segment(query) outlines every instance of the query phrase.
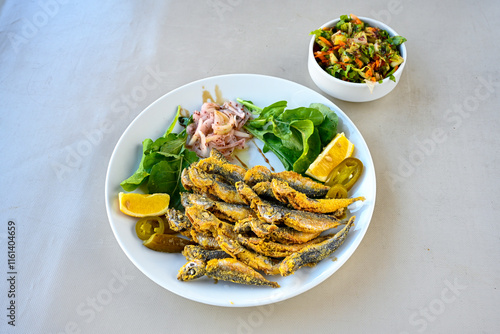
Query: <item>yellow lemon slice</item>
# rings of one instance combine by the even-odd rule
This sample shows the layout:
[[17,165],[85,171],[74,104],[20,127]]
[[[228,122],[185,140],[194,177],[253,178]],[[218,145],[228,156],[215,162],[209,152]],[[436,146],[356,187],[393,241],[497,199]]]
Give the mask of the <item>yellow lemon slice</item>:
[[333,140],[329,143],[321,153],[309,167],[306,172],[306,174],[322,182],[325,182],[328,175],[336,166],[346,158],[352,156],[354,150],[354,146],[345,136],[343,132],[335,136]]
[[168,194],[161,193],[151,194],[125,193],[121,192],[119,194],[119,207],[121,212],[130,216],[137,217],[160,216],[166,213],[169,205],[170,197]]

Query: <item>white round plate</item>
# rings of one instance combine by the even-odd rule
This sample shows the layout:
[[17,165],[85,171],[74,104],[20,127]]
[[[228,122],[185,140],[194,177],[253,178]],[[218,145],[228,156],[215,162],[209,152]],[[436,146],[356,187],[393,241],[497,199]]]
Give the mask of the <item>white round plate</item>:
[[[152,280],[166,289],[183,297],[206,304],[231,307],[242,307],[263,305],[278,302],[300,294],[323,282],[342,266],[353,253],[360,243],[368,228],[374,208],[376,192],[376,184],[374,166],[369,150],[360,132],[347,116],[332,102],[311,89],[290,81],[274,77],[249,74],[233,74],[207,78],[187,84],[164,95],[140,113],[128,127],[119,140],[112,154],[108,168],[105,186],[105,196],[107,213],[111,227],[120,246],[136,267]],[[144,247],[135,234],[135,224],[137,219],[124,215],[119,211],[118,194],[121,190],[120,182],[130,176],[137,168],[140,160],[143,140],[147,138],[156,139],[162,136],[174,117],[178,104],[191,112],[199,110],[203,102],[203,94],[208,92],[215,98],[217,89],[225,100],[235,100],[239,98],[252,101],[255,105],[264,107],[280,100],[288,100],[288,108],[307,106],[311,103],[323,103],[336,112],[339,118],[339,132],[344,132],[356,148],[354,155],[364,163],[364,170],[360,180],[350,192],[350,196],[363,196],[367,199],[362,205],[351,210],[356,217],[355,225],[349,233],[343,245],[329,258],[322,261],[314,267],[302,268],[289,277],[271,276],[267,278],[278,282],[281,287],[276,289],[268,287],[240,285],[221,281],[214,285],[214,280],[205,277],[188,282],[181,282],[176,279],[178,269],[187,262],[182,255],[156,252]],[[252,142],[248,151],[240,156],[249,166],[267,165]],[[266,153],[271,165],[278,171],[284,170],[281,163],[272,153]],[[262,148],[262,144],[257,140],[253,141]]]

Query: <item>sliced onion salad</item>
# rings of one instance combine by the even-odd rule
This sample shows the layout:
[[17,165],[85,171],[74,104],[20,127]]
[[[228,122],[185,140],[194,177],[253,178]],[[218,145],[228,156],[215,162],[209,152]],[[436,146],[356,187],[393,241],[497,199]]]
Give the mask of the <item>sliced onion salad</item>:
[[232,101],[228,101],[221,105],[211,102],[205,102],[202,106],[200,110],[193,113],[193,122],[187,128],[188,137],[187,142],[187,147],[196,152],[198,156],[203,158],[209,156],[211,149],[215,148],[228,159],[236,148],[242,149],[246,147],[246,142],[253,137],[243,130],[243,126],[251,115],[245,110],[243,105]]

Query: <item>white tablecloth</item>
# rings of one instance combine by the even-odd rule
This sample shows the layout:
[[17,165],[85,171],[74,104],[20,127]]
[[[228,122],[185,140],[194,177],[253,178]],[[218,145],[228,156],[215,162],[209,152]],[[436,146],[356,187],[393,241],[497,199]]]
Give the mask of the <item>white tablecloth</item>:
[[[314,1],[260,1],[238,0],[177,1],[89,1],[59,0],[21,1],[0,1],[0,117],[2,201],[1,205],[0,333],[279,333],[283,332],[398,333],[498,333],[500,329],[499,204],[499,93],[498,40],[500,3],[493,1]],[[173,89],[197,79],[228,73],[256,73],[285,78],[319,91],[306,72],[308,33],[325,22],[348,12],[385,21],[407,39],[408,62],[398,87],[386,97],[370,103],[349,103],[331,98],[357,125],[369,145],[375,164],[377,180],[377,201],[371,225],[361,245],[342,268],[314,289],[278,304],[252,308],[227,308],[211,306],[184,299],[158,286],[135,267],[116,242],[107,219],[104,201],[104,184],[107,165],[114,146],[128,124],[149,104]],[[15,249],[15,261],[7,262]]]

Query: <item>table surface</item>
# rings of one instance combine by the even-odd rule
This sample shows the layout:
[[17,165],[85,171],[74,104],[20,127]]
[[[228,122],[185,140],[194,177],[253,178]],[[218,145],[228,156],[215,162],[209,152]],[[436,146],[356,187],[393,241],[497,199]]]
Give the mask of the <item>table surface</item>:
[[[500,79],[498,31],[500,3],[496,1],[428,1],[392,0],[358,1],[260,1],[236,0],[176,1],[6,1],[0,1],[0,66],[1,182],[4,188],[1,205],[0,333],[178,333],[182,332],[233,333],[322,332],[361,333],[499,333],[500,327],[499,205],[494,198],[500,195],[498,116]],[[165,93],[194,80],[230,73],[255,73],[285,78],[320,92],[308,75],[306,63],[309,32],[327,21],[349,12],[383,21],[407,38],[408,61],[399,84],[387,97],[369,103],[350,103],[331,98],[360,129],[373,155],[377,180],[377,200],[369,231],[352,257],[326,281],[299,296],[271,305],[251,308],[227,308],[206,305],[179,297],[155,284],[132,264],[117,243],[107,219],[104,196],[105,175],[110,156],[123,131],[142,110]],[[9,221],[15,223],[15,297],[9,295],[8,241]],[[137,89],[152,72],[157,74],[155,83],[139,94]],[[8,325],[11,301],[15,302],[15,327]]]

